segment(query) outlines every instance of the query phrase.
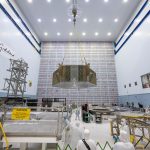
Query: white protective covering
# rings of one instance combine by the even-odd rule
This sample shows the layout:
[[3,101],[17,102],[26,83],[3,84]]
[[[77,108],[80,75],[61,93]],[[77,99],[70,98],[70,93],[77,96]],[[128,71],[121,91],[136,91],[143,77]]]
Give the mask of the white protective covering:
[[148,106],[145,111],[146,116],[147,115],[150,115],[150,106]]
[[83,139],[83,131],[81,127],[80,128],[80,123],[78,122],[77,121],[75,125],[72,124],[68,124],[67,128],[66,126],[65,137],[64,143],[64,147],[65,149],[68,144],[69,144],[72,149],[74,150],[76,147],[79,140]]
[[75,117],[76,120],[80,120],[80,110],[81,109],[77,108],[75,113],[76,115],[76,119]]
[[134,146],[133,145],[133,144],[128,141],[128,135],[126,131],[121,130],[120,133],[120,142],[117,142],[114,146],[113,150],[135,150]]
[[[90,131],[87,129],[85,129],[84,132],[84,138],[86,142],[89,146],[91,150],[96,150],[96,144],[94,140],[90,139]],[[86,146],[85,145],[82,140],[79,140],[77,146],[77,150],[87,150]]]
[[120,130],[125,131],[127,133],[128,141],[129,143],[130,139],[130,134],[129,127],[128,127],[126,119],[121,119],[121,125]]

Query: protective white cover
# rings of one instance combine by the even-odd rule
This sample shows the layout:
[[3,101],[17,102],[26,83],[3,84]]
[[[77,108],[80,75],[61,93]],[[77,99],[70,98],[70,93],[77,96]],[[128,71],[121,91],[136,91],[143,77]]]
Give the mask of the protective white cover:
[[[84,132],[84,136],[86,143],[90,146],[91,150],[96,150],[96,145],[95,141],[89,138],[90,136],[90,131],[87,129],[85,129]],[[79,140],[77,146],[77,150],[87,150],[86,146],[85,145],[82,140]]]

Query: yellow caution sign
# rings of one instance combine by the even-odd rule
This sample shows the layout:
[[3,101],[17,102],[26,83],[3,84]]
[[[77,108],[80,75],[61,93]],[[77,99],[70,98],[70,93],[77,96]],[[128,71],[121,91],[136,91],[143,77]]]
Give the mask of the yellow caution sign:
[[30,120],[30,115],[31,109],[27,108],[13,108],[11,118],[13,120]]

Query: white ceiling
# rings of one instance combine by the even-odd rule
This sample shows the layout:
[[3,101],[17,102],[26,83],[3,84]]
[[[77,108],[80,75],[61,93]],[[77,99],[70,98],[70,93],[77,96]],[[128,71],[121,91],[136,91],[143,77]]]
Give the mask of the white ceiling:
[[[124,3],[123,0],[108,0],[107,4],[104,0],[89,0],[88,3],[83,0],[78,0],[79,8],[81,12],[77,21],[75,29],[74,30],[73,22],[67,22],[70,17],[68,11],[72,3],[72,0],[68,3],[64,0],[53,0],[49,3],[45,0],[31,0],[31,3],[27,2],[30,0],[14,0],[22,12],[37,35],[41,41],[115,41],[121,31],[125,26],[135,10],[139,4],[141,0],[128,0],[128,2]],[[103,18],[103,22],[98,22],[98,18]],[[87,23],[83,22],[83,18],[87,18]],[[115,23],[113,19],[118,18],[118,22]],[[43,21],[39,23],[37,20],[39,18]],[[54,24],[53,19],[54,18],[58,19]],[[111,36],[107,36],[108,32],[111,32]],[[98,32],[99,35],[95,36],[95,32]],[[46,31],[48,34],[46,37],[44,34]],[[71,37],[69,34],[71,31],[73,34]],[[82,34],[84,31],[86,34],[84,37]],[[59,37],[57,34],[58,31],[61,35]]]

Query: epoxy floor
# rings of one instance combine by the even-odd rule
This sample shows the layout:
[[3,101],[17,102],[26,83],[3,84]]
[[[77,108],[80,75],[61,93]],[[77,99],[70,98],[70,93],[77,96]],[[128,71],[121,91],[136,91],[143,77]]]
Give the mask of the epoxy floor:
[[[76,120],[75,117],[76,119],[75,114],[75,112],[73,112],[71,119],[71,124],[73,125],[77,124],[75,123],[78,122],[80,123],[80,127],[83,131],[85,129],[89,129],[89,130],[91,134],[90,133],[90,138],[94,140],[97,144],[98,141],[103,148],[105,144],[108,141],[113,148],[114,142],[114,141],[111,135],[110,128],[110,116],[109,119],[106,115],[105,117],[106,119],[102,121],[104,122],[100,123],[95,123],[94,119],[93,122],[89,123],[84,123],[81,118],[80,116],[80,120]],[[71,138],[75,138],[74,135],[71,135]],[[72,144],[74,143],[70,143],[70,146],[74,145]],[[110,150],[110,148],[106,148],[106,150]],[[61,144],[63,143],[59,142],[60,145],[63,145]],[[100,150],[100,148],[97,149]]]
[[[86,127],[86,129],[89,129],[91,134],[90,133],[90,138],[94,140],[96,143],[99,142],[103,148],[107,140],[109,142],[112,147],[113,147],[114,143],[114,141],[111,135],[110,128],[110,122],[113,117],[114,116],[103,116],[105,117],[102,122],[103,123],[95,123],[94,119],[93,122],[89,123],[84,123],[81,118],[80,116],[80,120],[76,120],[75,117],[75,111],[74,111],[71,118],[71,124],[74,125],[75,125],[77,121],[78,122],[80,123],[80,127],[83,131]],[[28,150],[41,150],[41,144],[29,144],[29,146]],[[64,143],[61,141],[59,141],[59,144],[62,149]],[[110,148],[108,147],[106,147],[105,150],[110,150]],[[54,148],[50,148],[52,149],[46,149],[49,150],[57,150]],[[71,138],[75,138],[74,135],[71,135]],[[73,144],[75,143],[70,143],[70,147]],[[97,149],[97,150],[101,150],[98,146]],[[150,147],[146,149],[146,150],[150,150]],[[19,149],[15,149],[13,150],[17,150]],[[69,148],[68,150],[70,150]]]

